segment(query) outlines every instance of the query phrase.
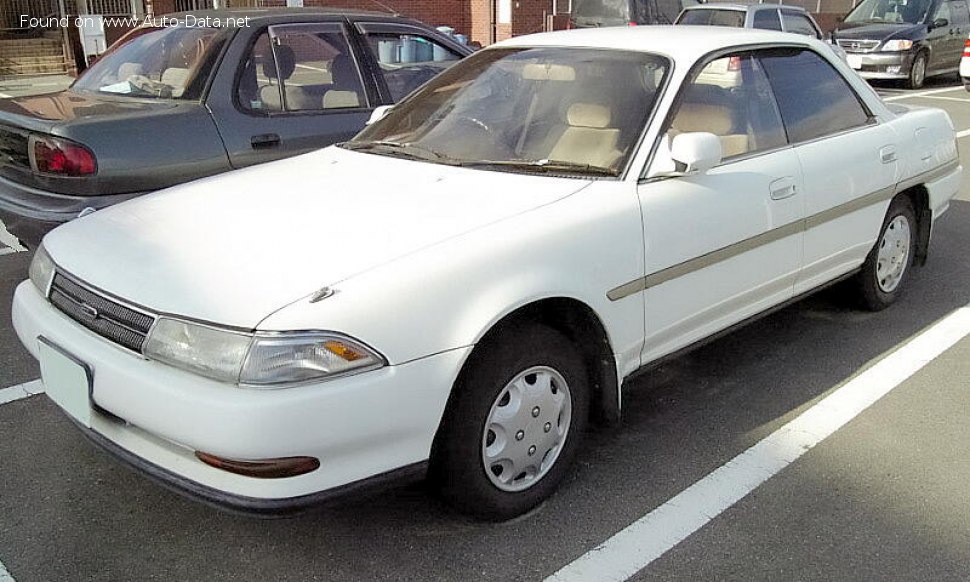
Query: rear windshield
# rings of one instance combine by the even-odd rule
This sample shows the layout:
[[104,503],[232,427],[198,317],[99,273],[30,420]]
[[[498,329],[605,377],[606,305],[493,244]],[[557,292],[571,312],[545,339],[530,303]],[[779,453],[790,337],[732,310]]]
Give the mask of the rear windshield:
[[745,12],[736,10],[720,9],[708,9],[694,9],[684,11],[678,20],[676,24],[693,25],[704,25],[723,26],[739,28],[744,27]]
[[631,0],[577,0],[573,8],[572,15],[576,17],[603,19],[615,19],[629,21],[632,19],[631,5]]
[[146,98],[186,100],[198,100],[213,71],[216,59],[232,29],[192,27],[145,27],[132,32],[127,39],[113,47],[73,84],[74,90],[106,94],[115,94]]

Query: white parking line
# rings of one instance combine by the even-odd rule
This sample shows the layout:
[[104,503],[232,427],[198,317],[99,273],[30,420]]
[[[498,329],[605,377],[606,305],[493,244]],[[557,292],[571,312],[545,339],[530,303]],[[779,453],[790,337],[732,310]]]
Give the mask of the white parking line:
[[941,100],[961,102],[967,103],[970,102],[970,99],[966,98],[953,97],[943,96],[926,96],[925,99],[936,100]]
[[[5,404],[33,396],[44,392],[44,387],[41,380],[39,379],[8,388],[0,389],[0,405]],[[0,582],[2,582],[2,578],[0,578]]]
[[1,256],[18,252],[17,250],[9,247],[0,247],[0,256]]
[[966,129],[968,130],[963,130],[958,132],[955,134],[956,138],[961,138],[970,135],[970,129]]
[[10,574],[4,566],[2,562],[0,562],[0,582],[15,582],[14,578]]
[[899,95],[897,95],[883,99],[885,101],[894,101],[903,99],[920,97],[959,90],[964,90],[964,87],[949,87],[924,91],[916,93],[910,93]]
[[[0,93],[0,98],[10,98],[13,96],[5,93],[4,93]],[[0,582],[3,582],[3,578],[1,577],[0,578]],[[2,572],[0,572],[0,577],[1,575],[2,577]]]
[[546,582],[603,581],[624,581],[635,574],[702,527],[854,418],[960,340],[970,332],[970,305],[956,311],[849,381],[793,420],[724,465],[548,578]]

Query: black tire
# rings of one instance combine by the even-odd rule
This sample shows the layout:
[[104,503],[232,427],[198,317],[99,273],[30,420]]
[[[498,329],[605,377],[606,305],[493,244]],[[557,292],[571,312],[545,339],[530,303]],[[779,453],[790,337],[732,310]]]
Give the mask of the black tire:
[[[586,370],[580,353],[564,335],[546,326],[536,323],[510,326],[489,338],[477,347],[462,371],[456,384],[433,448],[430,474],[432,481],[446,501],[462,512],[491,521],[507,520],[525,513],[552,495],[568,471],[584,436],[588,423],[590,398]],[[486,422],[491,411],[508,384],[523,372],[539,365],[556,371],[565,380],[571,404],[571,416],[557,456],[545,472],[523,491],[501,490],[487,473],[483,456]],[[529,421],[526,443],[544,427]]]
[[911,66],[906,82],[906,87],[910,89],[918,89],[922,87],[926,78],[926,71],[927,59],[926,52],[920,52],[915,57]]
[[[876,243],[868,255],[860,272],[856,276],[854,280],[857,296],[861,307],[871,311],[878,311],[886,308],[896,301],[905,285],[913,266],[917,240],[916,235],[918,229],[914,210],[910,199],[905,196],[897,196],[891,203],[885,218]],[[897,217],[903,217],[909,226],[909,250],[904,260],[905,264],[899,280],[891,290],[885,290],[880,284],[878,257],[880,249],[884,243],[887,230]]]

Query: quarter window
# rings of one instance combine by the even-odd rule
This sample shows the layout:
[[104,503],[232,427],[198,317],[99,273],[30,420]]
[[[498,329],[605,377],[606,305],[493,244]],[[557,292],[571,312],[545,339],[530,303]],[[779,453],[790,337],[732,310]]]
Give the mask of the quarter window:
[[815,37],[819,36],[818,32],[812,24],[810,20],[805,15],[785,10],[782,10],[782,18],[784,22],[785,30],[792,33]]
[[245,63],[238,90],[240,104],[245,108],[254,111],[277,112],[320,111],[367,107],[366,97],[360,73],[342,26],[338,24],[291,25],[272,28],[257,39]]
[[766,54],[760,57],[778,103],[791,142],[805,141],[864,125],[869,121],[869,115],[847,82],[829,63],[811,50],[779,51]]
[[396,102],[427,81],[459,60],[461,56],[450,49],[426,37],[410,34],[381,32],[366,34],[367,44],[374,58],[378,63],[392,100]]
[[784,146],[787,142],[781,117],[766,76],[760,63],[749,54],[723,57],[706,65],[683,93],[679,107],[671,123],[670,136],[687,132],[709,132],[719,136],[722,147],[722,154],[725,159]]

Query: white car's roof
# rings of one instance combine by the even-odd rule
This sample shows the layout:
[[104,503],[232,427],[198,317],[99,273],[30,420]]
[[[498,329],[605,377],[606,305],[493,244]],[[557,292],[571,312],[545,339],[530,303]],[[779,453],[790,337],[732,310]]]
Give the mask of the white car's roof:
[[580,47],[641,51],[672,56],[675,60],[694,61],[711,51],[734,46],[772,43],[792,45],[817,46],[818,40],[802,35],[756,29],[707,26],[675,25],[651,25],[643,26],[591,28],[551,32],[516,37],[496,43],[493,47],[532,47],[547,46]]

